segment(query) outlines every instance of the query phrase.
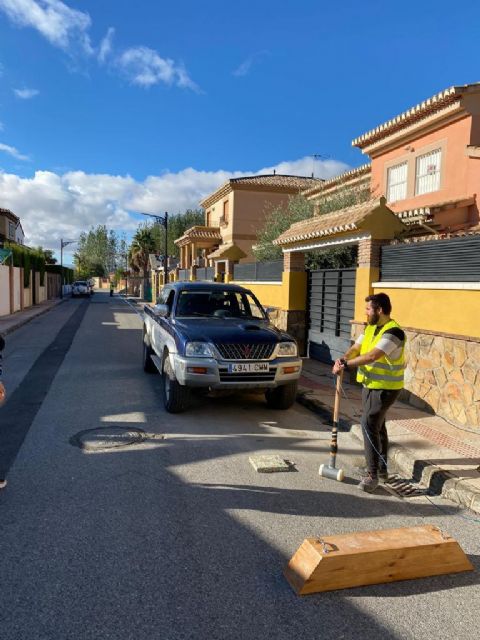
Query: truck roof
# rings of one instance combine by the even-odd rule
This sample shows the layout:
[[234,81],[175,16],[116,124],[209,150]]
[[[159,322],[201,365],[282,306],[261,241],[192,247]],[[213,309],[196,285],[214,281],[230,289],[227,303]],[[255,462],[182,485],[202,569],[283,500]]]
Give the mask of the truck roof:
[[211,290],[234,291],[239,292],[248,290],[246,288],[236,284],[212,282],[208,281],[197,281],[193,282],[185,281],[170,283],[164,286],[170,286],[177,290]]

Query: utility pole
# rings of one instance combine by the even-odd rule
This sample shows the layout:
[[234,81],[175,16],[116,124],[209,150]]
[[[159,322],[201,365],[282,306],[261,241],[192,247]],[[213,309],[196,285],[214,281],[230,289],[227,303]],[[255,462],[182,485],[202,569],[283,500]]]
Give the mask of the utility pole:
[[78,241],[70,240],[69,241],[61,239],[61,274],[60,272],[61,278],[61,283],[60,298],[63,298],[64,274],[63,271],[63,248],[68,245],[76,242]]

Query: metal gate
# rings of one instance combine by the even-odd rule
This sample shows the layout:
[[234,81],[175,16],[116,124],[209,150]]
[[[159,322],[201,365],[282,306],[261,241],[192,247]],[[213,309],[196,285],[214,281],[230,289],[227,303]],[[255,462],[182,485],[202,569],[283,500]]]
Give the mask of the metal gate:
[[308,330],[309,356],[323,362],[330,363],[345,353],[351,343],[351,327],[350,322],[354,316],[355,288],[356,268],[347,269],[332,269],[311,271],[309,278],[308,318],[309,324]]

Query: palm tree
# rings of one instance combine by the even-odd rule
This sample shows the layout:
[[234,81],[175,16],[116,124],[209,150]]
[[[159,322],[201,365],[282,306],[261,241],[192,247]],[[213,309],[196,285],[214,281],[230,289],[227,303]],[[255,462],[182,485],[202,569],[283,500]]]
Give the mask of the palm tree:
[[129,250],[129,255],[128,257],[130,266],[137,272],[142,272],[144,280],[143,288],[145,289],[148,281],[149,261],[149,255],[156,252],[156,246],[155,239],[152,233],[152,227],[147,225],[141,225],[138,229],[133,238]]

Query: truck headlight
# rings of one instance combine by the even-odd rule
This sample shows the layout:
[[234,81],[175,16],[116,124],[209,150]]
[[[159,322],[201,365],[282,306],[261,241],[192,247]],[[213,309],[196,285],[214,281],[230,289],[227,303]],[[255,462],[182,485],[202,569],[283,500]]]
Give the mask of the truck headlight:
[[293,342],[283,342],[278,345],[277,354],[279,357],[292,356],[297,356],[297,345]]
[[186,346],[185,355],[191,357],[214,357],[213,351],[211,347],[208,343],[202,342],[189,342]]

